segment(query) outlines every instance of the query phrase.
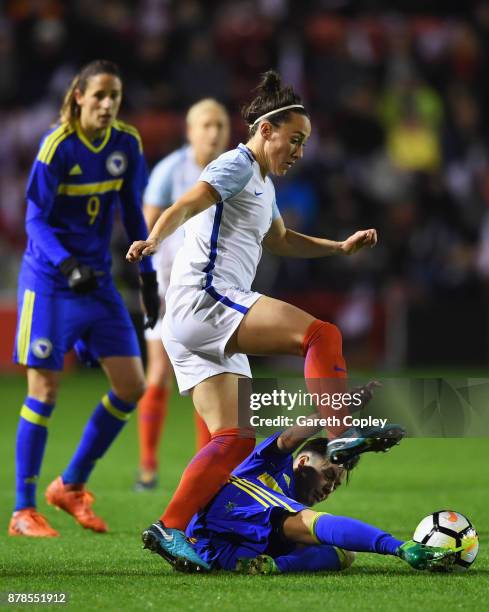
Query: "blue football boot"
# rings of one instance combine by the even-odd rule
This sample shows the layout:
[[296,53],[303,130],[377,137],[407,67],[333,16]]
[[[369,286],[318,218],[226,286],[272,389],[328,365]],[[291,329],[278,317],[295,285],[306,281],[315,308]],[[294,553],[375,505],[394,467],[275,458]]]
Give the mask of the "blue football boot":
[[196,552],[186,537],[183,531],[176,529],[166,527],[159,521],[153,524],[142,533],[143,548],[148,549],[152,552],[160,555],[178,571],[187,572],[202,572],[211,570],[210,565],[203,560]]
[[384,427],[352,427],[342,432],[341,437],[336,438],[328,442],[327,453],[327,457],[332,463],[339,464],[346,464],[365,452],[385,452],[395,445],[399,444],[401,440],[407,433],[401,425],[391,424]]

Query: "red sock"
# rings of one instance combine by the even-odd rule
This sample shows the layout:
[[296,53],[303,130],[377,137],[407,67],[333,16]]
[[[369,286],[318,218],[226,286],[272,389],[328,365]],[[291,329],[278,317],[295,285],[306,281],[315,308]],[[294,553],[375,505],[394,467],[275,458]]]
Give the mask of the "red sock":
[[[345,393],[347,392],[346,378],[347,374],[345,361],[342,354],[342,337],[340,331],[335,325],[316,319],[307,330],[303,343],[303,352],[305,356],[304,374],[309,392],[322,394]],[[328,427],[328,435],[332,438],[336,437],[348,427],[343,424],[343,417],[350,414],[348,407],[344,406],[338,411],[329,406],[319,406],[318,409],[322,417],[336,416],[340,421],[340,425]]]
[[139,432],[140,454],[140,468],[148,470],[156,470],[158,465],[157,453],[166,414],[169,394],[169,390],[165,388],[163,389],[155,385],[151,385],[146,390],[138,405],[138,418]]
[[185,530],[193,515],[206,506],[219,490],[227,481],[232,470],[252,452],[255,444],[255,439],[250,437],[244,438],[241,430],[236,428],[219,430],[212,434],[210,442],[196,454],[185,470],[176,491],[171,500],[161,519],[165,526],[178,529]]
[[194,411],[194,416],[196,436],[196,453],[206,446],[211,440],[211,436],[209,431],[206,425],[204,420],[200,416],[197,411]]

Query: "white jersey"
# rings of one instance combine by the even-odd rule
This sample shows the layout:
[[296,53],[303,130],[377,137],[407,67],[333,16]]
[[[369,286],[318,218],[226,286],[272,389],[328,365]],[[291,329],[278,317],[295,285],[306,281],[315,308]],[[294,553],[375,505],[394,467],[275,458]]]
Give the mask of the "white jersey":
[[[195,160],[192,148],[186,144],[157,163],[150,174],[149,181],[144,194],[144,203],[159,207],[163,209],[171,205],[197,182],[202,170]],[[184,230],[182,226],[162,242],[157,252],[153,257],[154,268],[158,271],[160,290],[164,296],[169,280],[169,276],[175,255],[183,243],[184,235]]]
[[272,181],[267,177],[263,179],[257,162],[249,149],[241,143],[237,148],[223,154],[204,169],[199,179],[210,184],[220,195],[221,201],[195,216],[184,224],[185,235],[184,242],[175,259],[171,275],[170,286],[198,286],[216,295],[214,288],[234,287],[246,291],[250,290],[262,252],[262,242],[272,222],[279,214],[275,200],[275,191]]

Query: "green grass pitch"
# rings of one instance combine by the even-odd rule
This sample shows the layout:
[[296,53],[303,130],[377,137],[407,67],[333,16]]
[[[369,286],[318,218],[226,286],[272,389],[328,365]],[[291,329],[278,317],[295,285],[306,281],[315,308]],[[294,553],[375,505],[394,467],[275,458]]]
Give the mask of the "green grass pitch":
[[467,514],[477,527],[481,540],[481,551],[473,567],[466,574],[446,575],[415,572],[395,558],[360,553],[354,567],[344,573],[264,577],[250,577],[221,573],[199,576],[174,573],[159,557],[141,549],[140,531],[160,515],[193,451],[193,428],[190,402],[174,394],[161,450],[161,484],[156,493],[134,493],[132,488],[137,462],[136,423],[134,418],[93,474],[89,487],[97,496],[95,510],[108,521],[111,531],[107,536],[84,531],[70,517],[47,506],[43,497],[44,488],[63,469],[73,452],[87,417],[107,387],[100,372],[65,376],[57,408],[51,420],[48,445],[40,481],[39,508],[62,534],[59,539],[41,540],[6,537],[6,532],[13,501],[15,431],[20,405],[25,393],[25,379],[13,376],[0,378],[2,405],[0,436],[1,461],[0,466],[0,591],[27,592],[67,592],[70,596],[68,607],[78,610],[252,610],[275,611],[328,609],[337,612],[345,610],[474,610],[487,605],[489,577],[488,517],[489,498],[489,439],[454,440],[407,440],[386,455],[365,456],[350,483],[323,505],[323,510],[365,520],[407,540],[420,518],[433,511],[447,507]]

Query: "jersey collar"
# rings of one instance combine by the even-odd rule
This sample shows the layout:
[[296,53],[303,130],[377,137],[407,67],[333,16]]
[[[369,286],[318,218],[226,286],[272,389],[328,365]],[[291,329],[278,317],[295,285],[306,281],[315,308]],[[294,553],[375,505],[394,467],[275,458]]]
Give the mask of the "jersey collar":
[[245,145],[241,143],[240,143],[237,148],[241,151],[245,153],[248,158],[252,163],[256,161],[256,159],[252,151]]
[[103,139],[100,145],[94,146],[87,138],[83,132],[79,123],[80,122],[76,122],[76,132],[78,137],[83,144],[92,152],[97,153],[101,151],[106,145],[110,137],[112,127],[110,126],[107,128]]

